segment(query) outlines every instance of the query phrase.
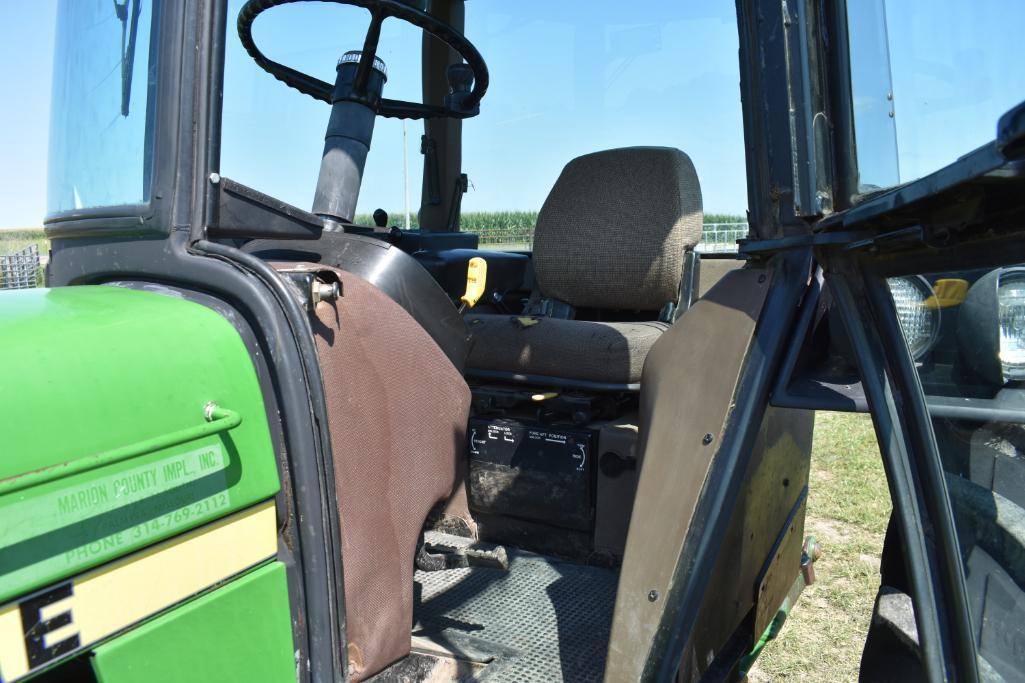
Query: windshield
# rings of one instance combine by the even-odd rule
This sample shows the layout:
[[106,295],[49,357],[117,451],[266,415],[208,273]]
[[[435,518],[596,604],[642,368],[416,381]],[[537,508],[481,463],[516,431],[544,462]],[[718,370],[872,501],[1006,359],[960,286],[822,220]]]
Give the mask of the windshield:
[[[491,83],[479,116],[463,121],[462,169],[469,179],[462,201],[462,229],[480,233],[483,244],[529,245],[534,219],[563,166],[576,156],[613,147],[647,145],[678,147],[692,157],[700,179],[707,223],[731,224],[716,232],[725,244],[746,233],[747,186],[740,93],[736,12],[732,0],[686,3],[669,0],[641,0],[628,4],[612,0],[594,0],[584,12],[579,4],[536,0],[466,2],[465,34],[487,61]],[[330,108],[277,82],[253,63],[241,46],[233,24],[243,0],[230,0],[225,73],[221,173],[302,208],[311,208]],[[270,9],[253,24],[253,36],[268,58],[332,83],[338,56],[362,45],[369,14],[363,9],[318,3],[304,3]],[[422,185],[421,122],[378,118],[358,202],[356,222],[368,223],[375,208],[386,209],[393,225],[404,227],[407,205],[412,227],[416,227]],[[384,23],[378,54],[388,67],[385,98],[421,101],[421,30],[393,18]]]
[[994,139],[999,117],[1025,98],[1025,62],[1020,53],[1020,29],[1025,23],[1025,4],[1019,0],[985,0],[979,3],[956,0],[860,0],[847,3],[859,181],[859,190],[863,193],[914,180],[949,164],[966,153]]
[[89,208],[144,203],[149,199],[152,134],[154,67],[150,46],[151,24],[156,13],[154,0],[61,0],[58,7],[51,111],[47,209],[49,214]]

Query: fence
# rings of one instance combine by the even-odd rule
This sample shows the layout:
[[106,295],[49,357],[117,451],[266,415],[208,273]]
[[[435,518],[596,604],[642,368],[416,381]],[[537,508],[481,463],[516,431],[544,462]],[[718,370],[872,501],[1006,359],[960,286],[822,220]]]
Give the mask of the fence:
[[[729,253],[737,251],[737,240],[747,237],[749,226],[745,223],[708,223],[703,226],[702,239],[695,249],[700,253]],[[504,227],[496,229],[485,226],[474,227],[472,231],[478,233],[481,247],[505,249],[530,249],[533,239],[533,224],[524,226]]]
[[747,223],[706,223],[703,227],[702,238],[695,250],[700,253],[731,253],[737,251],[737,240],[747,237],[749,228]]
[[38,245],[32,244],[20,250],[9,254],[0,255],[0,289],[20,289],[37,287],[39,283],[40,263],[40,257]]

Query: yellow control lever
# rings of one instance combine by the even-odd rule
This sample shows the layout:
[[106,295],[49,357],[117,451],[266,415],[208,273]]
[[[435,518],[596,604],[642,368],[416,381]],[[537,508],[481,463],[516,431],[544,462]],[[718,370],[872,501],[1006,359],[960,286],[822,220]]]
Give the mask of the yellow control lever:
[[940,309],[959,305],[965,300],[969,286],[968,281],[960,278],[945,278],[936,280],[933,286],[933,294],[924,303],[925,307],[931,309]]
[[474,257],[469,260],[467,271],[465,292],[460,299],[464,305],[460,307],[460,311],[467,307],[472,308],[484,294],[485,290],[487,271],[487,264],[484,258],[478,257]]

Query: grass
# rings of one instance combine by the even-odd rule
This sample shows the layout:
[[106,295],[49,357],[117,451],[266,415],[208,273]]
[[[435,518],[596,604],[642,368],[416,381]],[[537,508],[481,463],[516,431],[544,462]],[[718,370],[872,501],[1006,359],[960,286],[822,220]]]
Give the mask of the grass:
[[890,511],[890,499],[871,422],[867,415],[818,412],[816,418],[810,476],[808,512],[804,534],[816,536],[822,548],[822,556],[816,564],[817,582],[805,590],[777,639],[768,645],[750,675],[750,681],[799,680],[855,681],[879,581],[879,558]]

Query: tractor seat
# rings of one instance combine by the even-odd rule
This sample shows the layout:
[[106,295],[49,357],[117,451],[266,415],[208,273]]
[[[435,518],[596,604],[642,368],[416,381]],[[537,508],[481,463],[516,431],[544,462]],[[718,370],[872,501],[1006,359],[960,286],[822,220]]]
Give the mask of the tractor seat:
[[[469,375],[534,382],[556,381],[561,385],[586,384],[635,385],[639,384],[645,356],[669,324],[658,321],[660,312],[679,301],[686,252],[694,249],[700,239],[703,221],[701,191],[694,167],[688,156],[678,149],[659,147],[630,147],[590,153],[567,163],[539,212],[534,238],[533,259],[536,283],[532,309],[524,316],[473,314],[465,316],[472,335],[467,367]],[[581,309],[602,321],[573,319]]]

